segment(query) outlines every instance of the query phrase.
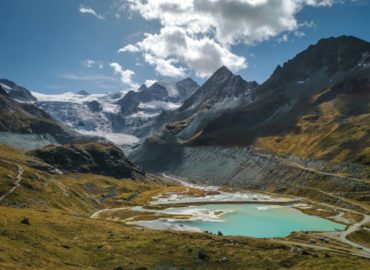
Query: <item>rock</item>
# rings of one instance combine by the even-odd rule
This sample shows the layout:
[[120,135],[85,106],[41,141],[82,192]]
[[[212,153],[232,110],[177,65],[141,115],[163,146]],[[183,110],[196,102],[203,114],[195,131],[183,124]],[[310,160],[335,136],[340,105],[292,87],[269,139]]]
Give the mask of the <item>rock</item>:
[[80,90],[82,91],[77,92],[77,94],[84,96],[88,96],[91,94],[85,90]]
[[126,178],[130,178],[134,179],[141,178],[146,174],[135,166],[125,155],[122,150],[113,144],[100,142],[89,142],[87,143],[80,143],[55,146],[57,145],[50,145],[46,147],[29,152],[32,155],[40,159],[46,163],[51,164],[56,168],[62,171],[80,173],[90,173],[114,177],[119,179]]
[[101,112],[103,109],[102,105],[97,101],[95,100],[88,102],[85,103],[89,109],[93,112]]
[[199,259],[204,261],[205,260],[209,260],[210,256],[209,258],[209,254],[208,256],[207,254],[202,252],[198,252],[198,257]]
[[302,249],[298,247],[292,247],[290,250],[291,252],[297,254],[301,255],[302,253]]
[[311,253],[304,249],[301,251],[301,255],[313,255]]
[[21,224],[30,225],[30,220],[28,218],[24,218],[21,220]]
[[52,166],[46,163],[34,161],[32,160],[27,160],[26,163],[28,164],[26,165],[35,169],[47,172],[51,174],[59,174],[57,170]]
[[290,268],[292,265],[292,263],[286,260],[282,261],[281,260],[280,265],[285,268]]

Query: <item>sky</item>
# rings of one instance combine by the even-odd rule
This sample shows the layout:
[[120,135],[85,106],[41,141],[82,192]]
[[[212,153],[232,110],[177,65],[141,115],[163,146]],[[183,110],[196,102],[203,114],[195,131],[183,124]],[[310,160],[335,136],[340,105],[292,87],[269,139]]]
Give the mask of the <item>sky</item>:
[[370,42],[370,0],[155,0],[0,0],[0,78],[9,79],[33,91],[52,94],[84,90],[94,93],[99,93],[134,90],[144,83],[148,85],[158,80],[179,80],[190,76],[201,84],[218,68],[225,65],[248,81],[255,80],[260,83],[266,80],[277,66],[282,64],[320,39],[333,36],[352,35]]

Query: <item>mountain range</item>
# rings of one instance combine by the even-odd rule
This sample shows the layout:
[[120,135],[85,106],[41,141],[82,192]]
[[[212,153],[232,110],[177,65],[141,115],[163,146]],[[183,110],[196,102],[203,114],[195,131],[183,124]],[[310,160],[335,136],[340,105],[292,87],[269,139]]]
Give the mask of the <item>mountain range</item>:
[[213,146],[241,146],[252,147],[274,153],[341,162],[353,162],[368,165],[370,161],[370,130],[369,126],[370,86],[370,43],[353,37],[342,36],[340,37],[320,40],[316,45],[312,45],[282,66],[278,66],[269,79],[261,85],[254,82],[246,82],[241,78],[233,74],[225,67],[220,68],[213,76],[178,109],[167,117],[159,116],[157,129],[132,156],[140,164],[147,168],[164,170],[168,165],[166,156],[178,151],[182,152],[182,147]]
[[19,102],[33,104],[48,113],[55,119],[61,122],[66,126],[79,132],[86,135],[104,137],[119,145],[132,145],[138,141],[135,135],[142,136],[143,132],[160,113],[164,111],[171,111],[181,106],[184,100],[200,87],[190,78],[176,82],[172,82],[166,81],[156,82],[148,88],[144,85],[135,91],[100,94],[91,94],[84,90],[76,93],[68,92],[61,94],[51,95],[47,95],[36,92],[32,92],[27,89],[7,80],[1,80],[1,84],[5,89],[10,97],[12,97]]

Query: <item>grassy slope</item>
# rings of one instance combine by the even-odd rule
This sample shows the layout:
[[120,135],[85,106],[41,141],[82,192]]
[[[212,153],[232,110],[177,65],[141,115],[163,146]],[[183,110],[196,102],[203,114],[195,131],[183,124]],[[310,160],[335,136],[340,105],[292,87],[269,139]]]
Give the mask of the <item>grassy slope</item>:
[[[235,237],[219,237],[202,234],[154,231],[138,229],[118,222],[90,219],[89,216],[96,210],[112,206],[119,207],[145,203],[155,194],[171,191],[183,191],[183,187],[168,185],[149,179],[145,181],[120,180],[102,176],[87,174],[69,174],[61,176],[52,175],[29,168],[25,162],[33,158],[8,147],[0,146],[0,160],[9,160],[22,166],[25,170],[21,184],[14,193],[1,202],[0,213],[0,268],[11,269],[112,269],[118,266],[130,269],[143,266],[153,269],[166,269],[172,266],[183,266],[192,269],[277,269],[284,266],[290,266],[296,269],[313,269],[321,267],[336,269],[338,265],[350,270],[355,265],[360,269],[367,269],[370,261],[336,253],[312,251],[308,251],[309,255],[299,255],[291,251],[289,246],[275,244],[270,241]],[[8,167],[0,163],[0,174],[15,176],[15,168]],[[0,181],[1,190],[8,190],[10,177]],[[210,260],[204,262],[197,257],[200,250],[210,256]],[[21,224],[22,218],[29,218],[30,225]],[[224,256],[228,257],[227,262],[219,262]]]
[[365,228],[354,232],[347,236],[348,239],[352,241],[360,244],[369,248],[370,248],[370,230]]
[[[356,114],[352,115],[348,113],[352,108],[344,102],[351,98],[345,95],[341,95],[335,99],[320,104],[313,108],[311,112],[301,117],[298,121],[297,126],[300,132],[291,132],[277,136],[268,136],[259,138],[256,142],[256,146],[279,154],[290,155],[295,155],[313,159],[325,159],[337,162],[356,162],[366,164],[370,163],[370,113]],[[321,95],[312,97],[312,105]]]
[[[277,269],[288,265],[296,269],[338,269],[338,265],[345,269],[353,269],[354,265],[359,269],[367,269],[370,261],[353,257],[327,252],[328,256],[323,253],[309,251],[310,255],[298,255],[290,251],[288,246],[272,243],[266,240],[257,240],[245,238],[229,237],[228,238],[198,234],[153,231],[137,229],[117,223],[107,221],[82,218],[50,212],[43,212],[26,209],[15,209],[0,207],[2,215],[0,219],[1,228],[0,235],[0,267],[10,269],[74,269],[81,268],[112,269],[118,266],[133,269],[137,267],[159,268],[166,269],[172,266],[182,266],[195,269]],[[211,256],[209,261],[202,261],[197,258],[199,250]],[[19,222],[25,217],[29,218],[31,225],[24,225]],[[228,262],[219,262],[226,255]]]

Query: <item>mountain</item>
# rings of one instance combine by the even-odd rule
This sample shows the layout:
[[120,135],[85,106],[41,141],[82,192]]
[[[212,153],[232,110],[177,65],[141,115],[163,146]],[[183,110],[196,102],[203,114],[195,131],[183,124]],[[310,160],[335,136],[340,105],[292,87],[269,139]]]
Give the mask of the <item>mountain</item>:
[[199,85],[191,79],[188,78],[175,83],[162,81],[163,82],[156,82],[149,87],[142,85],[137,92],[133,91],[128,92],[124,97],[116,102],[120,107],[120,113],[125,116],[140,112],[150,114],[156,113],[179,106],[182,102],[198,89]]
[[178,140],[183,143],[191,141],[195,135],[207,125],[211,120],[216,118],[226,111],[232,110],[242,104],[250,102],[251,91],[259,85],[255,82],[247,82],[239,76],[235,75],[225,67],[221,67],[192,95],[176,110],[168,113],[164,112],[153,123],[151,132],[154,132],[156,137],[173,137],[173,140]]
[[62,125],[53,119],[49,114],[32,104],[18,102],[13,99],[0,84],[0,132],[8,132],[18,134],[41,135],[45,135],[52,136],[57,142],[61,143],[70,142],[75,140],[79,140],[79,135],[75,132]]
[[91,131],[96,130],[108,132],[111,132],[111,124],[109,119],[105,113],[113,113],[117,111],[118,107],[114,105],[115,100],[110,98],[109,94],[82,95],[69,92],[57,95],[47,95],[33,92],[38,100],[36,104],[37,106],[51,114],[55,118],[72,128],[82,131]]
[[40,149],[33,150],[30,154],[38,158],[53,167],[63,172],[90,173],[101,175],[110,176],[121,179],[126,178],[136,179],[145,176],[144,172],[139,169],[131,162],[127,159],[122,150],[113,144],[94,142],[90,142],[86,143],[61,145],[60,146],[50,145]]
[[138,92],[131,91],[125,94],[121,92],[117,93],[95,94],[90,94],[86,91],[81,91],[77,93],[70,92],[54,95],[47,95],[35,92],[32,93],[37,99],[36,105],[47,112],[53,117],[73,129],[81,133],[88,135],[103,136],[117,144],[127,147],[140,140],[134,135],[139,135],[137,131],[143,129],[148,125],[164,110],[173,110],[181,106],[183,100],[193,93],[199,87],[192,79],[186,79],[178,82],[163,82],[155,83],[148,88],[144,85],[140,88]]
[[[230,168],[249,158],[256,161],[261,158],[254,152],[248,152],[248,148],[280,155],[295,155],[299,158],[340,162],[351,162],[357,166],[367,166],[370,162],[370,119],[369,115],[370,99],[370,43],[353,37],[341,36],[342,37],[324,39],[309,47],[282,66],[278,66],[269,79],[261,85],[253,87],[235,101],[235,106],[228,105],[219,114],[211,112],[221,104],[230,104],[229,93],[239,94],[238,86],[248,85],[224,67],[219,70],[192,96],[177,110],[158,125],[156,132],[131,154],[132,158],[146,169],[156,171],[166,171],[179,175],[189,175],[195,179],[220,179],[221,175],[231,180],[234,176],[248,186],[262,175],[252,173],[259,167],[253,162],[248,166],[242,166],[257,178],[249,181],[239,179],[243,174],[233,174]],[[210,155],[220,159],[218,164],[231,163],[229,169],[221,173],[218,167],[208,168],[207,159]],[[192,159],[199,161],[204,160],[202,171],[196,171]],[[226,149],[234,159],[228,159],[222,152]],[[219,175],[215,177],[206,173],[207,168]],[[244,156],[239,156],[240,151],[246,151]],[[279,166],[271,165],[271,171]],[[260,180],[259,185],[263,182],[265,175]],[[233,172],[241,171],[235,167]],[[367,171],[361,167],[360,171]]]
[[76,93],[83,96],[89,96],[90,94],[90,93],[84,90],[82,90],[78,92]]
[[253,92],[254,98],[253,102],[236,110],[224,114],[207,125],[195,142],[200,145],[256,145],[261,148],[286,154],[295,154],[305,157],[330,160],[359,162],[370,164],[370,131],[368,123],[370,123],[369,113],[370,99],[370,43],[353,37],[342,36],[342,37],[325,39],[310,47],[282,66],[277,68],[270,78]]
[[5,79],[0,79],[0,86],[7,92],[10,97],[18,101],[23,102],[35,102],[36,98],[33,96],[29,90],[21,86],[19,86],[15,83],[9,80]]

